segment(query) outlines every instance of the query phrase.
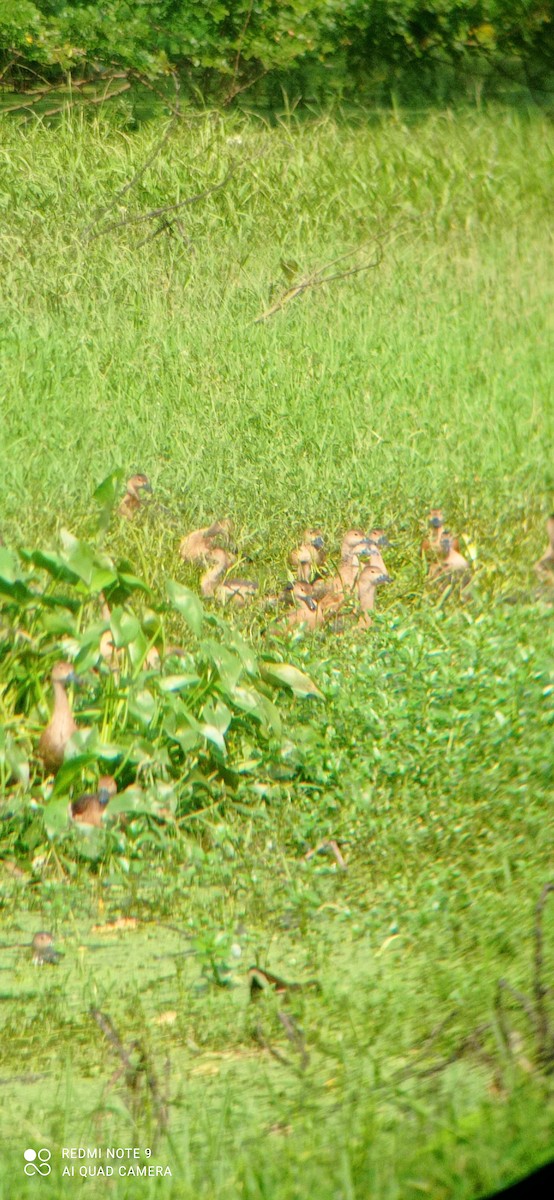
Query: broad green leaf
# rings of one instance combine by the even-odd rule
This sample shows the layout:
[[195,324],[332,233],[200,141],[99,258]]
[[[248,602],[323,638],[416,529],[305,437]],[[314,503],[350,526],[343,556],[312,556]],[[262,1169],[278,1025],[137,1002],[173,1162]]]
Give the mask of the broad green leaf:
[[68,799],[67,795],[50,800],[44,808],[44,823],[48,837],[51,839],[59,836],[66,832],[68,828]]
[[166,589],[171,603],[185,620],[194,634],[198,637],[201,635],[204,616],[204,609],[201,601],[196,594],[176,581],[170,579],[166,580]]
[[156,714],[157,708],[156,699],[148,689],[143,689],[130,697],[128,708],[129,714],[133,719],[146,726],[150,725]]
[[238,655],[219,643],[211,640],[201,642],[201,651],[206,655],[216,668],[219,674],[222,684],[230,691],[234,689],[243,673],[243,663]]
[[202,719],[206,724],[214,726],[223,736],[227,732],[232,720],[232,714],[228,707],[223,703],[218,700],[215,704],[210,700],[204,707],[202,713]]
[[324,696],[308,675],[290,664],[284,663],[278,663],[263,661],[261,665],[261,672],[264,679],[277,686],[285,686],[291,689],[295,695],[303,697],[311,697],[323,700]]
[[157,678],[157,685],[161,691],[166,693],[173,692],[177,692],[194,686],[200,682],[200,676],[195,674],[175,674]]
[[68,565],[64,558],[52,551],[47,551],[39,550],[33,551],[21,550],[21,554],[24,559],[31,562],[36,566],[44,570],[56,580],[63,580],[74,585],[78,583],[80,579],[79,575],[72,569]]
[[200,732],[204,738],[210,742],[219,752],[223,756],[227,756],[227,750],[225,741],[219,729],[215,726],[211,724],[206,723],[200,725]]
[[115,646],[119,649],[127,646],[142,632],[138,619],[133,615],[121,607],[117,607],[112,610],[110,621],[110,626]]

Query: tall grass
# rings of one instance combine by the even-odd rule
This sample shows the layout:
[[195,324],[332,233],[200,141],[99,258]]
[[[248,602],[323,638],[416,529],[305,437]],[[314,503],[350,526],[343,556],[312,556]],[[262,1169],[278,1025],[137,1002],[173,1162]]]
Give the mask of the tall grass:
[[[548,121],[507,113],[438,114],[407,125],[397,115],[350,127],[325,119],[302,125],[229,122],[213,114],[183,122],[139,182],[111,210],[103,223],[178,201],[220,181],[231,164],[238,169],[222,190],[181,211],[182,228],[139,244],[158,227],[151,221],[87,240],[82,232],[140,167],[161,134],[158,125],[130,133],[99,123],[91,127],[69,117],[57,129],[3,127],[2,315],[2,522],[17,533],[54,524],[58,513],[82,518],[93,486],[112,464],[145,469],[161,493],[180,507],[184,524],[225,510],[273,553],[299,524],[316,519],[332,529],[362,517],[410,524],[431,501],[447,504],[453,521],[473,523],[482,537],[497,538],[504,517],[507,551],[530,503],[538,511],[551,503],[551,363],[548,348],[553,273],[549,270],[552,142]],[[289,284],[281,263],[297,263],[299,277],[352,249],[357,264],[372,257],[376,237],[383,240],[383,261],[377,269],[305,294],[264,324],[253,321]]]
[[[42,854],[39,786],[26,796],[30,822],[2,849],[3,937],[9,974],[2,978],[2,1074],[11,1106],[2,1126],[1,1198],[37,1194],[21,1167],[24,1146],[50,1146],[54,1173],[39,1184],[43,1196],[106,1195],[106,1181],[62,1178],[61,1146],[149,1145],[156,1134],[154,1104],[140,1106],[111,1046],[90,1016],[91,1004],[109,1014],[132,1056],[141,1051],[163,1087],[168,1059],[168,1130],[154,1142],[154,1163],[172,1165],[172,1179],[115,1179],[111,1195],[212,1200],[412,1200],[471,1200],[537,1164],[552,1152],[551,1079],[526,1010],[513,1000],[502,1030],[495,1002],[500,977],[532,1001],[535,905],[551,866],[552,607],[532,574],[554,498],[551,333],[551,126],[540,116],[486,110],[405,120],[400,112],[348,124],[330,119],[276,124],[209,113],[187,115],[134,187],[118,196],[163,135],[159,123],[134,130],[68,116],[54,128],[4,125],[2,139],[0,525],[5,541],[45,545],[60,524],[89,537],[92,489],[114,468],[148,472],[156,502],[136,525],[113,521],[105,547],[147,579],[159,601],[166,575],[192,582],[177,558],[178,537],[198,522],[230,514],[252,573],[270,586],[284,576],[287,550],[306,523],[322,524],[334,552],[344,524],[386,524],[394,544],[387,557],[394,580],[371,629],[295,640],[285,655],[310,674],[326,699],[315,708],[299,696],[282,705],[284,741],[266,753],[244,735],[242,779],[225,779],[220,801],[189,813],[164,841],[156,813],[109,831],[110,855],[89,860]],[[426,591],[418,544],[429,505],[443,504],[451,526],[475,543],[481,574],[467,605]],[[376,268],[304,292],[266,320],[255,323],[295,282],[352,250],[333,270],[366,264],[382,247]],[[225,179],[225,186],[180,211],[181,227],[158,233],[152,220],[101,233],[107,224],[182,200]],[[250,1003],[245,971],[252,961],[315,988]],[[32,968],[27,947],[39,928],[52,929],[66,957],[58,968]],[[255,606],[242,631],[259,644],[267,620]],[[544,916],[545,981],[551,983],[552,909]],[[348,869],[315,848],[337,840]],[[283,643],[266,629],[265,654]],[[304,1064],[294,1029],[310,1055]]]

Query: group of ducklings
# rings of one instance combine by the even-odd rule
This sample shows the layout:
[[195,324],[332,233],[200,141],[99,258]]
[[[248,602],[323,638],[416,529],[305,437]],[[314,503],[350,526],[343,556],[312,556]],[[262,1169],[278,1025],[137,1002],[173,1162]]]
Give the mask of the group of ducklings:
[[[363,530],[351,529],[343,535],[338,569],[334,575],[325,574],[326,553],[324,536],[320,529],[306,529],[301,544],[290,553],[288,562],[295,574],[294,580],[286,584],[279,596],[266,598],[265,603],[269,608],[281,603],[293,609],[286,618],[288,625],[315,629],[327,623],[335,623],[339,612],[355,601],[359,612],[358,625],[370,626],[378,587],[392,582],[383,558],[383,552],[390,544],[384,529]],[[190,532],[180,541],[179,552],[182,561],[204,568],[200,581],[201,595],[241,608],[259,592],[257,583],[248,579],[232,577],[231,571],[237,560],[231,543],[232,527],[230,520],[217,520],[210,526]],[[446,528],[442,509],[433,508],[428,515],[429,534],[421,543],[421,552],[428,562],[428,579],[435,582],[459,579],[462,587],[470,581],[471,565],[461,552],[458,538]],[[129,520],[141,509],[142,493],[153,490],[146,475],[135,475],[128,480],[126,493],[118,509]],[[541,580],[551,579],[554,568],[554,514],[547,519],[548,546],[546,552],[534,566]]]
[[[301,542],[289,555],[288,562],[296,577],[286,584],[279,596],[267,598],[266,603],[273,607],[281,603],[289,609],[284,618],[287,625],[314,629],[336,621],[340,613],[355,607],[360,627],[370,626],[378,588],[392,582],[382,555],[390,545],[385,530],[376,528],[367,533],[358,529],[348,529],[342,540],[339,563],[335,573],[324,574],[326,558],[325,540],[321,529],[305,529]],[[237,557],[231,546],[232,528],[230,520],[219,520],[182,538],[178,552],[183,561],[203,568],[199,589],[204,597],[214,597],[223,603],[243,607],[259,590],[255,582],[229,575]],[[60,661],[54,665],[51,676],[54,699],[53,714],[40,738],[38,753],[47,771],[55,774],[63,762],[68,741],[78,729],[67,692],[68,686],[79,682],[71,662]],[[463,588],[471,578],[470,565],[459,549],[458,539],[445,528],[443,512],[433,508],[428,516],[429,534],[421,543],[421,552],[428,562],[428,578],[433,581],[460,580]],[[118,790],[113,776],[103,776],[95,792],[86,793],[69,803],[68,818],[73,823],[100,827],[109,800]],[[130,520],[142,506],[142,491],[152,491],[147,476],[137,475],[130,478],[119,512]],[[554,514],[547,519],[548,547],[533,567],[541,580],[554,583]],[[117,653],[108,630],[99,651],[112,670],[118,670]],[[109,620],[110,610],[102,596],[103,614]],[[182,654],[180,647],[166,647],[166,653]],[[159,652],[154,648],[151,652],[158,659],[146,665],[159,666]]]

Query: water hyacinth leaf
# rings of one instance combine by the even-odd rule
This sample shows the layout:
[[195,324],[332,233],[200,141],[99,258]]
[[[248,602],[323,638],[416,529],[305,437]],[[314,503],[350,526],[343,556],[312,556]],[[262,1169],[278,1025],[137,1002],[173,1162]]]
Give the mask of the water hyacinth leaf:
[[118,567],[118,582],[120,590],[124,590],[129,593],[138,590],[150,595],[152,590],[145,582],[135,575]]
[[58,609],[43,614],[41,620],[42,627],[45,631],[60,636],[65,635],[76,637],[78,632],[77,624],[73,615],[69,610]]
[[79,856],[94,862],[103,857],[106,849],[106,833],[104,829],[80,824],[73,824],[72,828],[79,841]]
[[284,663],[277,663],[264,661],[261,665],[262,677],[275,686],[284,686],[288,688],[296,695],[301,697],[323,699],[323,695],[308,675],[290,664]]
[[124,813],[138,813],[155,814],[156,805],[150,790],[147,792],[138,786],[132,786],[119,793],[110,801],[109,808],[110,815],[115,816]]
[[182,726],[172,728],[166,725],[164,728],[164,734],[171,740],[177,743],[183,752],[187,754],[199,749],[202,743],[200,735],[192,727]]
[[200,682],[200,676],[196,674],[174,674],[157,679],[157,685],[161,692],[168,693],[177,692],[194,686]]
[[155,717],[157,710],[157,706],[155,698],[148,689],[143,689],[130,697],[128,707],[129,716],[140,724],[147,726],[151,724]]
[[16,555],[6,547],[0,546],[0,578],[6,583],[12,583],[21,578],[21,573]]
[[252,648],[241,636],[238,632],[233,631],[229,634],[228,643],[238,655],[247,673],[253,678],[260,675],[258,660],[256,655]]
[[97,525],[99,532],[103,532],[107,529],[121,486],[123,479],[124,473],[122,469],[116,469],[107,476],[98,486],[93,493],[93,498],[100,507]]
[[231,723],[232,718],[232,714],[228,707],[223,703],[218,700],[215,704],[211,701],[204,706],[202,713],[202,718],[204,722],[217,728],[222,735],[226,733]]
[[211,640],[202,641],[200,649],[217,669],[222,683],[227,689],[232,690],[237,684],[243,673],[243,664],[239,656],[219,643]]
[[137,634],[128,645],[127,650],[132,668],[134,672],[138,671],[142,665],[151,647],[149,640],[148,640],[140,627]]
[[97,761],[95,755],[80,754],[70,759],[66,759],[57,772],[52,791],[53,796],[57,795],[61,793],[66,794],[69,787],[74,784],[76,780],[82,781],[83,773],[85,768],[93,766]]
[[207,723],[200,726],[200,731],[203,737],[218,751],[221,756],[226,757],[227,751],[225,740],[219,729],[215,726]]
[[23,749],[14,740],[10,733],[4,733],[4,731],[0,731],[1,735],[0,746],[0,765],[4,765],[8,770],[11,777],[22,785],[27,789],[29,782],[29,764],[27,756]]
[[110,627],[115,645],[118,649],[126,647],[142,633],[138,619],[133,615],[121,607],[117,607],[113,609],[110,618]]
[[8,597],[21,606],[32,602],[35,598],[34,593],[20,580],[5,580],[0,571],[0,594]]
[[113,583],[118,579],[112,562],[107,556],[101,555],[85,542],[78,539],[67,530],[61,530],[60,539],[68,565],[89,589],[97,592]]
[[196,594],[176,581],[169,579],[166,583],[166,589],[171,603],[185,620],[191,630],[198,638],[201,634],[204,617],[204,611],[202,603]]
[[20,554],[25,560],[29,562],[50,574],[52,578],[66,582],[75,585],[80,582],[80,577],[74,570],[70,568],[64,558],[53,551],[48,551],[38,550],[30,552],[22,549]]
[[68,825],[68,799],[66,795],[50,800],[43,810],[44,814],[44,823],[47,835],[51,839],[61,836],[67,831]]

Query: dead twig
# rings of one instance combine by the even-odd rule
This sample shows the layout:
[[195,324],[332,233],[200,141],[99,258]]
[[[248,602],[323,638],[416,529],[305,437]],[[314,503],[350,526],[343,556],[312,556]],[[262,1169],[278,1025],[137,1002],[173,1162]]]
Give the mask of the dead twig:
[[119,221],[114,222],[95,232],[90,234],[87,240],[91,241],[106,234],[127,226],[139,224],[163,216],[167,213],[175,212],[187,206],[194,204],[223,189],[240,164],[236,163],[229,170],[223,179],[219,183],[205,189],[181,201],[171,205],[166,205],[137,216],[125,218]]
[[294,1019],[288,1014],[280,1010],[277,1014],[278,1019],[282,1025],[289,1040],[300,1057],[300,1069],[305,1070],[310,1061],[303,1033]]
[[[141,1103],[142,1097],[141,1083],[144,1083],[146,1091],[150,1096],[156,1123],[156,1135],[167,1129],[168,1119],[168,1088],[169,1066],[167,1061],[165,1065],[166,1086],[162,1095],[148,1054],[142,1043],[135,1041],[127,1049],[119,1036],[110,1017],[96,1008],[92,1007],[88,1010],[121,1062],[109,1081],[109,1087],[113,1086],[122,1075],[131,1094],[132,1101],[131,1108],[135,1114]],[[131,1061],[131,1052],[136,1052],[136,1062]]]
[[[181,114],[179,103],[179,94],[180,86],[177,74],[174,72],[173,79],[175,89],[176,101],[169,124],[162,137],[158,140],[150,154],[133,176],[115,195],[107,206],[97,211],[89,225],[85,227],[81,235],[84,240],[88,239],[92,229],[103,219],[136,184],[155,160],[168,141]],[[106,229],[102,229],[92,236],[96,237],[113,229],[113,224]]]
[[268,1042],[263,1033],[261,1023],[258,1023],[254,1031],[254,1035],[255,1039],[262,1048],[266,1050],[279,1062],[283,1065],[289,1066],[293,1065],[290,1060]]
[[543,983],[544,960],[543,955],[543,916],[545,907],[549,894],[554,893],[554,882],[548,882],[543,888],[536,907],[535,920],[535,944],[533,989],[534,993],[537,1033],[537,1053],[539,1061],[550,1069],[554,1066],[554,1034],[551,1028],[545,1002],[549,990]]

